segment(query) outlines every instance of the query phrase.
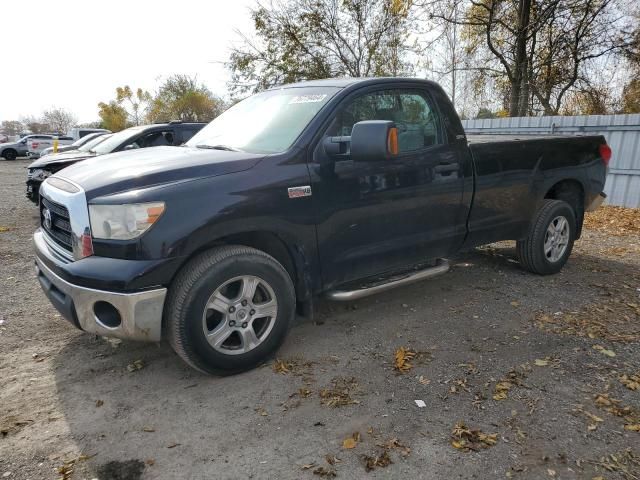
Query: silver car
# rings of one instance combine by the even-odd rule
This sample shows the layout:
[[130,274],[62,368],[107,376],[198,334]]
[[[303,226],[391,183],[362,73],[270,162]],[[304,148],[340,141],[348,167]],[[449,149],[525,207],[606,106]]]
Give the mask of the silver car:
[[[111,132],[105,131],[101,131],[88,134],[77,140],[73,143],[69,145],[59,145],[57,151],[59,153],[78,149],[90,141]],[[53,147],[48,147],[40,152],[40,157],[53,153]]]

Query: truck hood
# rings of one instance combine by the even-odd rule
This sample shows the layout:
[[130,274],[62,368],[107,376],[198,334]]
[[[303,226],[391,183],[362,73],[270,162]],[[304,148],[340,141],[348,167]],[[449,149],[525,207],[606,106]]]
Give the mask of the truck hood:
[[48,166],[56,167],[58,164],[73,163],[90,158],[96,157],[96,154],[73,150],[75,151],[69,151],[57,154],[46,155],[31,163],[27,168],[44,168]]
[[85,190],[88,199],[134,189],[139,189],[152,186],[243,171],[252,167],[262,159],[265,155],[239,152],[182,147],[162,146],[101,155],[73,165],[59,172],[54,176],[67,179],[79,185]]

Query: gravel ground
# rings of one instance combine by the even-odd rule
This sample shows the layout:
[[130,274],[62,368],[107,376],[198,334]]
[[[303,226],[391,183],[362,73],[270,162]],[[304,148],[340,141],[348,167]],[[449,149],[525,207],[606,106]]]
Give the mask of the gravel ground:
[[[535,478],[640,479],[640,433],[633,430],[640,420],[640,376],[640,236],[587,230],[562,274],[542,278],[520,270],[511,243],[494,245],[455,257],[451,272],[438,278],[349,304],[321,303],[315,323],[300,321],[277,356],[281,360],[244,374],[225,378],[205,377],[185,366],[167,345],[110,342],[76,331],[55,312],[40,290],[34,275],[30,236],[37,223],[37,211],[23,196],[26,161],[0,162],[0,478],[17,479],[323,478]],[[419,409],[414,400],[423,400],[426,406]]]

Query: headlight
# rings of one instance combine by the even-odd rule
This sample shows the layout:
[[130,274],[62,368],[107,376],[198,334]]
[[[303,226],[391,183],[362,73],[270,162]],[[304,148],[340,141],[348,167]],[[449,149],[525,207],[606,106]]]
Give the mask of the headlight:
[[28,179],[43,181],[51,175],[51,172],[41,169],[33,169],[28,171]]
[[155,223],[160,217],[164,211],[166,205],[162,202],[154,202],[150,203],[117,205],[89,205],[89,211],[92,234],[94,238],[102,239],[127,240],[139,237]]

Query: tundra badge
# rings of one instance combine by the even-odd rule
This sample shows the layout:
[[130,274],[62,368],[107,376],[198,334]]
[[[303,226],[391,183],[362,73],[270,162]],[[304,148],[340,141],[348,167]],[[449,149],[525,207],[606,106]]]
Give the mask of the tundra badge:
[[304,186],[292,187],[288,188],[288,197],[291,198],[295,198],[311,196],[312,194],[311,186],[307,185],[308,186]]

